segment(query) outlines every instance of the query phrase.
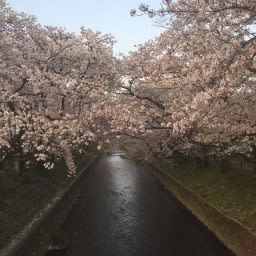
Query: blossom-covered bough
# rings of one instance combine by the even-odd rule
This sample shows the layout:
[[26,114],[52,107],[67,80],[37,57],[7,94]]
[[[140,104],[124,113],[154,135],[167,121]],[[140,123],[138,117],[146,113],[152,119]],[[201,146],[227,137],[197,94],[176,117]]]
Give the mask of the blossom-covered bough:
[[76,171],[72,156],[73,151],[96,140],[96,134],[95,127],[97,123],[95,116],[100,107],[106,101],[106,92],[111,90],[116,79],[115,61],[112,54],[113,38],[109,35],[104,35],[82,28],[80,35],[69,33],[62,28],[52,27],[43,27],[39,25],[34,17],[14,12],[1,0],[0,5],[0,121],[0,159],[1,171],[3,171],[5,163],[9,159],[18,160],[23,163],[33,160],[39,161],[48,169],[52,168],[56,158],[64,158],[68,167],[71,175]]
[[14,12],[5,4],[4,0],[0,0],[0,167],[1,173],[9,159],[15,159],[22,163],[35,160],[40,162],[48,169],[52,168],[55,159],[64,158],[71,176],[76,171],[72,155],[74,151],[96,141],[100,147],[116,139],[130,138],[135,139],[148,153],[161,154],[167,157],[177,154],[197,159],[206,163],[209,157],[216,157],[226,164],[230,155],[238,155],[256,163],[256,4],[254,0],[235,0],[219,1],[194,0],[162,1],[162,7],[157,11],[144,4],[140,5],[139,10],[130,11],[132,15],[148,14],[152,18],[156,17],[166,29],[159,37],[146,43],[122,58],[114,58],[112,51],[114,41],[112,36],[82,28],[80,35],[69,33],[62,28],[39,25],[34,17]]
[[124,72],[129,79],[130,83],[123,86],[126,90],[125,96],[129,95],[137,102],[134,106],[141,106],[135,110],[139,113],[139,109],[146,109],[141,117],[147,132],[141,134],[144,140],[149,139],[151,148],[169,156],[175,153],[206,160],[210,155],[224,160],[233,154],[237,154],[254,162],[256,169],[256,36],[256,2],[252,0],[235,0],[221,1],[191,0],[169,1],[162,1],[162,7],[158,10],[154,10],[145,4],[140,5],[139,10],[132,10],[131,15],[138,15],[146,14],[152,17],[161,17],[162,25],[167,29],[157,39],[147,43],[124,59]]

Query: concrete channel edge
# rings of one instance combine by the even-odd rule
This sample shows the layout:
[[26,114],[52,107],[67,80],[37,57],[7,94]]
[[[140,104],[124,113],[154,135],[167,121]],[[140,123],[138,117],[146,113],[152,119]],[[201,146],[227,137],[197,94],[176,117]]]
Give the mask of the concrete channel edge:
[[159,180],[169,192],[171,192],[187,209],[191,211],[194,216],[198,219],[212,232],[213,232],[218,239],[237,256],[256,256],[256,235],[247,227],[233,219],[222,214],[219,210],[212,206],[206,201],[202,198],[195,194],[189,189],[183,185],[180,181],[160,170],[145,161],[143,164],[149,172]]

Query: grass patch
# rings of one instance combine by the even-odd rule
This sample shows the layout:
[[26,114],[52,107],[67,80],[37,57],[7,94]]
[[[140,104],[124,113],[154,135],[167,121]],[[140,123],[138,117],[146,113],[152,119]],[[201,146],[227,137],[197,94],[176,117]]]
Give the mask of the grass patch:
[[52,242],[54,247],[61,247],[59,248],[67,247],[69,244],[69,239],[67,233],[65,232],[61,229],[57,229],[52,232]]
[[[43,179],[47,182],[49,182],[55,186],[59,189],[65,189],[70,182],[76,178],[67,176],[68,170],[65,164],[64,160],[56,160],[54,164],[54,168],[52,170],[48,170],[41,166],[36,163],[33,164],[30,169],[25,172],[21,174],[16,172],[12,162],[10,163],[1,177],[0,182],[0,201],[4,199],[8,194],[15,192],[16,188],[23,185],[27,183],[33,183],[39,179]],[[81,154],[77,153],[73,156],[77,167],[77,175],[81,171],[84,166],[98,153],[94,146],[86,149],[86,152]]]
[[6,171],[2,176],[0,180],[0,201],[8,194],[13,191],[21,184],[23,184],[28,181],[28,179],[27,175],[22,175],[24,176],[18,175],[17,175],[16,171],[10,168],[11,169],[6,170]]
[[208,168],[199,168],[192,163],[184,164],[175,164],[170,161],[157,159],[152,162],[153,165],[179,180],[187,187],[203,198],[226,215],[235,219],[247,226],[256,232],[256,176],[252,169],[243,169],[240,167],[235,167],[229,172],[224,174],[219,168],[216,163],[212,162]]

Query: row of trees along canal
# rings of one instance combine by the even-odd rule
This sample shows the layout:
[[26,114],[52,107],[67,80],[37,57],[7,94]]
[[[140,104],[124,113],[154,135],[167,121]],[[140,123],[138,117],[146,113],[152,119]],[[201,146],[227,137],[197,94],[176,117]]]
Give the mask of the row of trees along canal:
[[3,172],[8,161],[13,158],[24,164],[37,161],[49,169],[53,167],[54,159],[64,159],[69,169],[69,175],[74,174],[75,170],[72,153],[93,142],[102,147],[116,139],[134,138],[147,154],[156,153],[166,157],[179,156],[186,156],[206,163],[209,158],[219,158],[224,164],[233,154],[253,162],[256,169],[256,86],[256,35],[255,31],[256,13],[256,1],[250,0],[207,1],[205,0],[163,1],[160,10],[153,10],[145,4],[140,5],[138,9],[130,11],[132,16],[144,14],[157,19],[160,25],[165,27],[165,31],[157,38],[137,47],[136,51],[130,52],[127,56],[115,57],[112,50],[114,40],[111,35],[104,35],[82,27],[79,35],[67,32],[63,28],[39,25],[35,17],[15,12],[0,0],[0,125],[0,156],[1,172]]

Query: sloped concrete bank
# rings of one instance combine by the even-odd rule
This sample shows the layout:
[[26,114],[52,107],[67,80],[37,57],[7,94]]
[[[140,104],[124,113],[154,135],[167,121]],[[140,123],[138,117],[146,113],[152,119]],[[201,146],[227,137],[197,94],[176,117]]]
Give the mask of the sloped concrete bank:
[[59,228],[72,208],[80,194],[83,184],[87,174],[87,169],[94,163],[98,156],[95,156],[81,171],[75,180],[64,190],[58,193],[54,198],[51,203],[45,206],[38,214],[20,233],[15,235],[15,237],[8,242],[5,247],[0,250],[0,256],[23,256],[32,255],[39,256],[43,255],[47,251],[48,247],[51,242],[51,238],[53,231]]
[[168,190],[187,208],[212,232],[217,236],[219,240],[237,256],[256,256],[256,235],[248,228],[235,220],[224,215],[218,210],[212,206],[202,198],[196,195],[177,180],[158,169],[148,163],[144,163],[145,166],[165,187]]

